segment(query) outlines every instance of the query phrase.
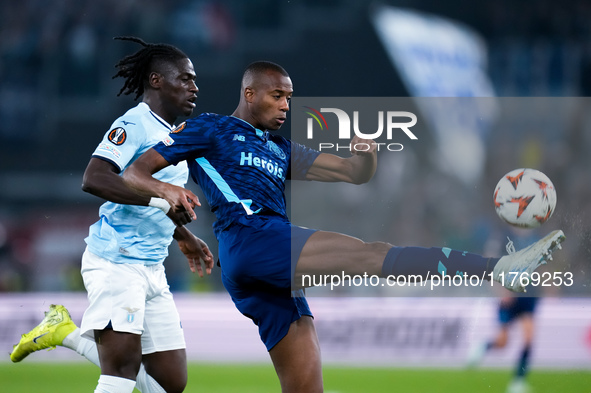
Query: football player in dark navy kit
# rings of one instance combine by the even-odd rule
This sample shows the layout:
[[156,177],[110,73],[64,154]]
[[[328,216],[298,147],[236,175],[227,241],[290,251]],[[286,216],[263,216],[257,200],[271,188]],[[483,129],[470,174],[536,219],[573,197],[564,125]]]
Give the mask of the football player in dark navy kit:
[[500,299],[498,310],[498,319],[499,327],[495,336],[491,339],[474,347],[469,355],[468,362],[468,367],[472,368],[478,366],[485,356],[491,352],[505,348],[509,340],[510,327],[515,323],[519,323],[522,329],[522,343],[514,370],[513,377],[506,390],[507,393],[526,393],[531,390],[526,380],[528,375],[532,348],[534,340],[535,326],[535,321],[534,314],[540,298],[536,297],[512,296],[507,296]]
[[206,113],[181,125],[164,140],[138,158],[124,173],[124,179],[131,187],[148,196],[165,198],[173,209],[193,212],[197,198],[192,192],[156,181],[151,175],[165,167],[187,160],[193,180],[200,185],[217,219],[213,229],[219,242],[219,255],[223,282],[238,309],[258,326],[260,335],[269,352],[284,392],[300,392],[311,393],[323,391],[320,350],[311,312],[301,289],[302,275],[339,273],[383,276],[435,272],[443,259],[448,271],[473,274],[493,273],[495,277],[519,263],[518,269],[534,269],[543,254],[558,244],[564,237],[560,231],[517,253],[517,259],[492,258],[441,248],[397,247],[381,242],[368,243],[343,234],[302,228],[291,224],[286,213],[285,180],[341,181],[356,184],[365,183],[373,177],[377,166],[377,153],[372,141],[354,137],[351,144],[366,143],[372,147],[366,151],[353,151],[351,157],[345,158],[319,152],[269,132],[277,130],[285,123],[293,88],[289,74],[280,66],[270,62],[256,62],[247,67],[242,80],[240,102],[231,117]]

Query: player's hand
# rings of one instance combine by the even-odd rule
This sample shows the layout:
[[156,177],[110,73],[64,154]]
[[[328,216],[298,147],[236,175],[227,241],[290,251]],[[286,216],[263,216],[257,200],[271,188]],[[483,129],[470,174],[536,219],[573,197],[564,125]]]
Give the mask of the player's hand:
[[205,242],[199,238],[191,234],[187,239],[177,240],[180,249],[187,258],[190,269],[193,273],[198,272],[199,277],[203,277],[203,267],[205,267],[205,271],[209,276],[214,265],[213,256]]
[[199,199],[193,192],[182,187],[172,185],[168,185],[163,196],[171,206],[170,211],[177,213],[187,213],[190,220],[188,221],[194,220],[197,218],[193,209],[197,206],[201,206]]
[[192,221],[191,214],[187,211],[181,211],[177,212],[173,209],[171,208],[167,214],[168,217],[178,226],[182,226],[187,224],[191,222]]
[[355,134],[351,141],[351,155],[359,155],[361,156],[366,155],[375,154],[377,147],[377,145],[374,140],[370,139],[363,139],[356,135]]

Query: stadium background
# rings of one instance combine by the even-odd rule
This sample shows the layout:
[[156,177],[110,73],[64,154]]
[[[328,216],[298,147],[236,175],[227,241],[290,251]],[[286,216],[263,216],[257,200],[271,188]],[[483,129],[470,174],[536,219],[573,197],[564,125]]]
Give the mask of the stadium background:
[[[111,40],[115,35],[137,35],[150,42],[169,42],[183,49],[194,62],[200,90],[197,110],[229,113],[235,108],[242,69],[253,60],[268,59],[284,65],[293,79],[297,97],[407,97],[412,95],[379,39],[369,15],[374,3],[353,0],[149,1],[2,0],[0,8],[0,185],[0,351],[8,352],[20,333],[36,322],[49,303],[68,300],[76,318],[84,308],[84,290],[78,271],[88,226],[95,221],[99,200],[80,191],[82,174],[92,151],[113,120],[135,102],[129,97],[116,97],[121,81],[111,79],[116,61],[136,46]],[[486,68],[502,110],[486,143],[485,167],[478,182],[466,184],[442,172],[430,158],[430,146],[416,144],[394,182],[370,182],[362,191],[331,185],[313,195],[308,216],[298,209],[300,223],[402,244],[429,245],[439,244],[480,252],[488,247],[485,241],[505,229],[492,210],[492,189],[500,176],[515,167],[530,166],[544,171],[555,183],[560,201],[555,214],[543,231],[560,227],[570,236],[555,264],[576,273],[580,290],[543,302],[540,345],[555,342],[533,361],[534,369],[582,369],[589,387],[591,363],[591,322],[585,297],[589,282],[591,189],[586,168],[590,168],[591,126],[589,115],[591,86],[591,6],[585,1],[481,1],[476,5],[466,0],[408,0],[383,3],[449,18],[468,27],[481,37],[487,48]],[[459,367],[470,342],[494,330],[494,299],[473,299],[479,292],[461,293],[467,297],[449,302],[416,292],[397,294],[395,307],[382,298],[374,301],[374,314],[359,317],[358,295],[375,296],[376,292],[349,291],[335,298],[315,298],[320,335],[329,364],[341,361],[363,367],[375,365],[367,348],[383,346],[392,352],[373,359],[385,367]],[[187,338],[191,360],[269,363],[252,325],[231,307],[219,280],[219,270],[203,281],[189,274],[183,259],[173,244],[166,266],[169,281],[181,304],[185,319],[196,319],[195,326],[215,331],[222,320],[246,347],[227,346],[201,351],[203,333]],[[379,209],[361,211],[363,219],[344,221],[333,215],[319,223],[317,211],[327,205],[352,211],[368,196],[390,193],[388,215]],[[190,228],[215,248],[216,243],[210,232],[212,216],[204,210]],[[542,97],[525,118],[508,97]],[[511,350],[488,361],[490,367],[511,368],[513,359]],[[38,362],[76,359],[60,350],[36,355]],[[444,351],[437,347],[439,331],[458,329],[456,338],[443,342]],[[398,340],[384,342],[374,337],[395,333]],[[373,345],[351,345],[373,336]],[[336,306],[345,311],[340,319],[331,312]],[[220,330],[218,342],[224,342],[224,330]],[[406,321],[396,325],[394,314]],[[460,325],[442,323],[450,319]],[[409,337],[407,332],[424,332]]]

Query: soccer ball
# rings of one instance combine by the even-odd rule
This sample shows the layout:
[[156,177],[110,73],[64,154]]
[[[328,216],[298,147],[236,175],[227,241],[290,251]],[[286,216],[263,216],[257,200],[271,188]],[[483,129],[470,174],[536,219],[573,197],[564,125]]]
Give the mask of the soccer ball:
[[554,211],[557,198],[555,189],[549,178],[543,173],[535,169],[521,168],[512,171],[503,176],[495,187],[494,196],[494,203],[495,209],[500,218],[512,225],[524,228],[533,228],[538,227],[549,219],[552,215]]

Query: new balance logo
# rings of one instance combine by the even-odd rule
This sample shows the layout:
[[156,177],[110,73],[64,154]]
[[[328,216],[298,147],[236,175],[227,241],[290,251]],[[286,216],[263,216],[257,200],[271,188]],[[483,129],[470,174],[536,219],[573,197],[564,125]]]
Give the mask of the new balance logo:
[[236,140],[243,142],[245,141],[245,136],[243,135],[234,135],[233,140],[233,141]]

